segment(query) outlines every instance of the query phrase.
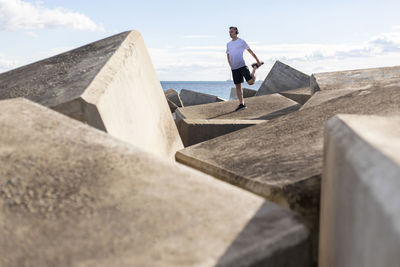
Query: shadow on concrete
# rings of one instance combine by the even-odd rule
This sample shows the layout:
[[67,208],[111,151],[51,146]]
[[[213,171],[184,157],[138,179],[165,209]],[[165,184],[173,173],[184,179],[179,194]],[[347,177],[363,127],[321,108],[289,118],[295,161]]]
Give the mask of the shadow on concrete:
[[[301,106],[299,103],[298,105],[294,105],[277,111],[261,116],[257,118],[250,118],[246,120],[270,120],[277,117],[282,116],[287,114],[298,110]],[[208,119],[215,119],[226,115],[235,113],[236,112],[241,112],[239,111],[241,110],[237,111],[234,110],[229,112],[223,113],[213,117],[209,117]],[[233,120],[234,120],[234,118],[230,118]]]
[[301,105],[295,105],[270,113],[266,115],[261,116],[257,118],[254,118],[254,120],[269,120],[291,113],[300,109]]
[[220,114],[216,116],[208,118],[209,119],[213,119],[217,118],[230,114],[237,112],[238,111],[232,110],[234,111],[223,113],[224,114]]
[[261,266],[309,267],[311,262],[311,251],[309,235],[307,230],[297,215],[273,204],[267,201],[260,208],[220,258],[215,266],[219,267],[244,266],[258,267]]

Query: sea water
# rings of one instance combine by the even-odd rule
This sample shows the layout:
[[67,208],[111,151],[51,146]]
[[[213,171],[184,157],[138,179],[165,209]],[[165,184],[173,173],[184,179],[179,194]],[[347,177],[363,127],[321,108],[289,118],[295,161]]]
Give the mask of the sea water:
[[[174,89],[179,92],[183,89],[186,89],[198,92],[214,95],[218,96],[226,100],[229,100],[231,88],[235,86],[232,81],[161,81],[161,84],[164,91],[170,89]],[[251,89],[258,90],[262,83],[262,81],[258,81],[251,86],[246,83],[242,83],[242,87]]]

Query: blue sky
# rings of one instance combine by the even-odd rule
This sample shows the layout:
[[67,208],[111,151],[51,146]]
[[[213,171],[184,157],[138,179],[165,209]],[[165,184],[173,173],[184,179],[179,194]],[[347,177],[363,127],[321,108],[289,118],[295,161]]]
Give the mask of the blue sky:
[[[206,0],[200,1],[160,1],[156,0],[140,1],[86,1],[64,0],[42,1],[0,0],[0,72],[42,59],[125,30],[136,29],[142,33],[160,80],[225,80],[231,77],[225,54],[226,44],[229,40],[228,27],[235,24],[240,30],[240,37],[246,40],[258,57],[266,63],[258,72],[258,79],[264,79],[275,60],[280,60],[306,73],[384,66],[400,65],[400,1],[306,1],[267,1],[255,0],[246,2],[237,0],[225,1]],[[254,61],[249,55],[245,54],[246,63],[250,64]]]

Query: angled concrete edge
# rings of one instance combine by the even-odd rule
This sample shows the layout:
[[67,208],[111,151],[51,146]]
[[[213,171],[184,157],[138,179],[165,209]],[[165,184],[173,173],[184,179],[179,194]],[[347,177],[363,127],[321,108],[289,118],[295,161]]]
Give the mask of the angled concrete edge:
[[233,100],[217,103],[212,103],[182,108],[178,108],[176,112],[177,116],[177,120],[185,118],[190,119],[216,119],[220,120],[222,119],[247,120],[251,119],[260,120],[269,120],[289,113],[299,109],[301,105],[294,101],[277,93],[262,96],[246,98],[247,109],[238,111],[235,111],[238,105],[238,100]]
[[182,140],[185,147],[189,146],[223,135],[242,129],[247,127],[256,125],[260,123],[266,122],[266,120],[215,120],[193,119],[182,119],[177,121],[177,127]]
[[210,103],[219,102],[225,101],[225,100],[221,98],[214,95],[207,94],[194,91],[185,89],[180,90],[180,98],[183,104],[183,106],[190,106],[206,104]]
[[6,99],[16,97],[23,97],[51,108],[99,129],[107,131],[109,134],[136,145],[154,154],[167,158],[173,158],[175,151],[183,147],[162,89],[149,56],[141,34],[136,31],[128,31],[92,43],[50,58],[4,73],[0,75],[0,99]]
[[310,99],[311,95],[311,91],[310,87],[306,87],[302,88],[296,89],[280,92],[280,94],[302,105],[303,105]]
[[301,110],[320,105],[337,98],[343,97],[357,91],[360,91],[357,89],[340,89],[336,90],[316,91],[303,105],[300,109]]
[[313,94],[318,91],[345,89],[356,89],[360,90],[365,89],[381,88],[396,85],[400,85],[400,66],[396,66],[392,67],[387,67],[363,69],[332,72],[318,73],[313,74],[310,80],[311,90]]
[[310,86],[310,76],[299,71],[279,61],[276,61],[262,84],[255,95],[258,96],[267,94],[278,93],[284,91]]
[[300,223],[297,215],[250,193],[179,164],[165,160],[87,125],[23,98],[0,101],[0,211],[0,265],[5,267],[24,266],[149,266],[254,266],[258,265],[279,266],[309,266],[309,251],[308,230]]
[[397,266],[399,262],[400,234],[400,199],[398,195],[400,188],[400,116],[385,116],[349,115],[336,115],[327,121],[325,129],[324,150],[324,166],[321,197],[320,244],[319,262],[321,267],[336,266],[348,267],[353,266]]

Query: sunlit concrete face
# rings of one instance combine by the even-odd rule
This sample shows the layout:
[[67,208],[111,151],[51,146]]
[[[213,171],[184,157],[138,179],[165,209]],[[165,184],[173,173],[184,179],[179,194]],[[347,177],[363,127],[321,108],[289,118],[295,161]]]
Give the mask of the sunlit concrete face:
[[256,94],[257,96],[282,92],[289,90],[297,89],[311,86],[310,85],[310,77],[307,75],[277,60],[275,63],[262,84]]
[[121,33],[50,58],[4,73],[0,75],[0,99],[6,99],[16,97],[24,97],[53,109],[78,120],[85,122],[114,136],[138,146],[150,152],[165,158],[173,158],[175,152],[183,146],[169,110],[167,102],[141,35],[135,31]]
[[360,266],[370,267],[375,266],[398,266],[399,262],[400,232],[400,201],[398,194],[400,187],[400,116],[384,116],[350,115],[346,114],[333,117],[326,124],[324,146],[324,164],[322,181],[319,256],[319,266],[326,267],[343,266],[341,267]]
[[309,254],[308,231],[295,214],[248,192],[176,163],[161,158],[45,107],[22,98],[0,101],[0,205],[1,209],[0,220],[0,266],[16,266],[137,266],[253,266],[258,263],[272,266],[309,266]]

